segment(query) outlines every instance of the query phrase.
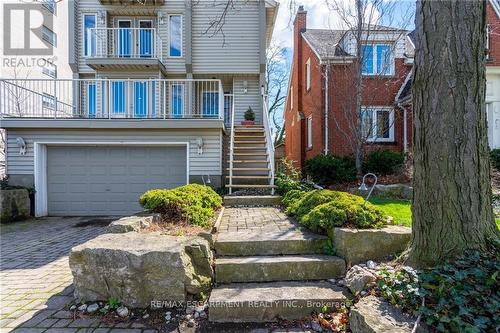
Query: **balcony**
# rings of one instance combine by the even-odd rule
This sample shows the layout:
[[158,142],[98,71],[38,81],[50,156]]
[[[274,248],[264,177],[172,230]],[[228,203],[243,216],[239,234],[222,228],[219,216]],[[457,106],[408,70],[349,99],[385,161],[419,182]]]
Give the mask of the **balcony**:
[[156,29],[152,28],[91,28],[86,31],[86,38],[84,42],[84,50],[86,64],[90,67],[96,70],[156,70],[160,69],[166,71],[162,62],[162,42]]
[[164,5],[165,1],[166,0],[99,0],[101,4],[106,5],[156,5],[154,6]]
[[172,124],[179,120],[198,120],[199,124],[216,121],[221,127],[225,116],[229,117],[233,99],[223,93],[221,81],[213,79],[202,80],[198,79],[169,80],[163,79],[111,79],[76,80],[24,79],[26,80],[4,79],[0,81],[0,115],[3,121],[17,120],[24,121],[28,119],[40,123],[40,119],[63,120],[77,120],[86,119],[91,122],[99,120],[125,123],[131,120],[157,120],[156,123],[170,119]]

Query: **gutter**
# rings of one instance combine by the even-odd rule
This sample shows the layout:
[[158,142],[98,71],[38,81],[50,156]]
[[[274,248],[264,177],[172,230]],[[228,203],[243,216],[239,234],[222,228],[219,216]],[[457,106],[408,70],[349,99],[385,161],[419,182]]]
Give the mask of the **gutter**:
[[324,155],[327,155],[329,151],[328,147],[329,129],[328,125],[329,123],[328,112],[329,106],[328,108],[329,98],[329,64],[327,63],[325,67],[325,91],[324,104],[325,102],[324,111],[324,125],[325,129],[324,136]]

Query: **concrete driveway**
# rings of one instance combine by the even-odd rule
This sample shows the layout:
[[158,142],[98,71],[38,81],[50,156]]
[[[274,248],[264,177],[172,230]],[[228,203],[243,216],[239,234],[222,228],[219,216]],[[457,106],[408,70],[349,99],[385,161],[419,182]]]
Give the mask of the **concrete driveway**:
[[103,233],[109,218],[83,217],[56,218],[52,217],[0,225],[0,332],[8,332],[13,330],[17,332],[75,332],[80,328],[92,327],[91,321],[85,322],[81,319],[73,320],[72,314],[63,310],[67,304],[73,301],[73,292],[72,277],[68,263],[68,255],[71,248]]

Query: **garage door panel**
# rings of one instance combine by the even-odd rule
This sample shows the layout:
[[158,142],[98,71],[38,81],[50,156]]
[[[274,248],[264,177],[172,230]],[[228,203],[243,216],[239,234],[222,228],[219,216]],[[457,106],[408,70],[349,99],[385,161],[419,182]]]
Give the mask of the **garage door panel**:
[[48,147],[47,164],[47,177],[48,207],[49,215],[121,215],[130,214],[141,210],[137,200],[144,191],[155,188],[170,188],[185,184],[186,178],[186,147],[142,147],[110,146],[74,147],[62,146],[60,147]]

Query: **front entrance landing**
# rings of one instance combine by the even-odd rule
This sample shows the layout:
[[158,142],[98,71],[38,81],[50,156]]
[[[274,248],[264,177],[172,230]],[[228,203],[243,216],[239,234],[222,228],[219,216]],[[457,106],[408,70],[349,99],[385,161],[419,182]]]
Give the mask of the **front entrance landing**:
[[345,273],[345,261],[340,258],[324,254],[328,241],[326,236],[318,235],[301,229],[294,220],[286,215],[278,207],[227,207],[225,211],[219,228],[215,247],[217,259],[215,267],[217,287],[213,289],[210,298],[209,319],[214,322],[261,322],[274,321],[280,318],[291,320],[298,319],[310,315],[312,311],[319,311],[323,305],[333,308],[346,300],[348,292],[326,281],[327,279],[343,277]]

